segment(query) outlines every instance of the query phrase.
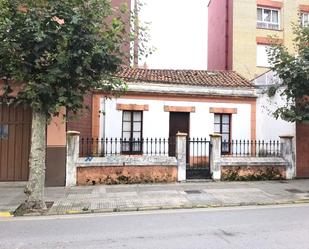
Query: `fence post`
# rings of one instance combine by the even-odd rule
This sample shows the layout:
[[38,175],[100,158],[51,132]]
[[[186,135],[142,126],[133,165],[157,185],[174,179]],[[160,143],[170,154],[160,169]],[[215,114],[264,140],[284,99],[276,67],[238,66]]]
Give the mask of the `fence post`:
[[219,134],[211,134],[210,137],[210,143],[212,147],[211,146],[210,155],[210,170],[212,177],[213,180],[220,180],[221,178],[221,169],[220,164],[216,163],[221,157],[221,135]]
[[185,181],[186,179],[186,155],[187,137],[187,133],[182,133],[178,132],[176,135],[176,155],[178,167],[178,181]]
[[76,162],[79,156],[79,142],[80,132],[74,131],[68,131],[67,134],[67,146],[66,165],[66,186],[75,186],[76,184]]
[[295,156],[293,142],[293,136],[280,136],[281,150],[281,154],[284,160],[285,159],[287,161],[288,165],[286,169],[286,179],[292,179],[294,178],[296,174],[295,165]]

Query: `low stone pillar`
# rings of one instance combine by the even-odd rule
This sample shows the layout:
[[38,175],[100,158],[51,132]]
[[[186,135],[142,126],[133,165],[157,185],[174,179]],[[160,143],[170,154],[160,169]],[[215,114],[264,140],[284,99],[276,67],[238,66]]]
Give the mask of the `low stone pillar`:
[[187,137],[188,133],[181,133],[179,131],[176,135],[176,155],[178,167],[178,181],[185,181],[186,179],[186,155]]
[[211,134],[210,137],[211,147],[212,145],[210,156],[210,170],[212,177],[213,180],[220,180],[221,178],[221,168],[219,163],[215,163],[221,158],[221,134]]
[[287,135],[285,136],[280,136],[281,150],[281,154],[283,158],[288,164],[287,168],[286,169],[286,179],[293,179],[296,175],[295,159],[295,155],[293,141],[293,136]]
[[76,185],[76,179],[77,175],[76,170],[76,163],[79,156],[79,144],[80,132],[74,131],[68,131],[67,134],[67,146],[66,165],[66,185],[67,187]]

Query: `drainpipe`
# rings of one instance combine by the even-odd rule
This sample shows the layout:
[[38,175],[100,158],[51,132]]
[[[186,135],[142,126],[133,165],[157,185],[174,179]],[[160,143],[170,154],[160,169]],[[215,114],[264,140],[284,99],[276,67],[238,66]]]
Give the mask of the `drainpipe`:
[[[106,99],[105,98],[101,98],[100,101],[100,106],[99,113],[100,117],[99,126],[99,141],[103,140],[104,142],[105,138],[105,129],[106,119],[105,115],[106,103],[105,104]],[[99,143],[98,148],[102,155],[104,153],[105,149],[105,143],[103,142],[104,143]]]
[[100,139],[105,139],[105,124],[106,120],[105,115],[105,108],[106,110],[105,105],[106,105],[105,100],[106,102],[105,98],[101,98],[100,103],[100,127],[99,125],[100,129]]

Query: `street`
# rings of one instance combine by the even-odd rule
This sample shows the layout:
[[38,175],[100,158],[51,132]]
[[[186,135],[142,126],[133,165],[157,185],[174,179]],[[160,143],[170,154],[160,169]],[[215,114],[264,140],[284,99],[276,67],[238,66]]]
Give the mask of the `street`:
[[253,249],[272,248],[309,248],[309,205],[288,205],[284,206],[256,207],[221,208],[213,209],[177,210],[146,212],[77,215],[59,216],[11,218],[0,220],[0,248],[102,248],[169,248],[173,249],[190,248],[221,248]]

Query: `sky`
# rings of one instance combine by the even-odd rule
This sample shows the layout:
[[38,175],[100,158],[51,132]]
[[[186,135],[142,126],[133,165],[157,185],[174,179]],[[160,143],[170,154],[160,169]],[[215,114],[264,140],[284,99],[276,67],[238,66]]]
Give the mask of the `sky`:
[[150,22],[149,26],[150,30],[151,40],[150,44],[156,48],[154,54],[147,58],[142,58],[139,63],[141,65],[147,63],[148,68],[155,69],[207,69],[207,1],[203,0],[142,0],[145,4],[140,14],[140,18],[142,22]]

